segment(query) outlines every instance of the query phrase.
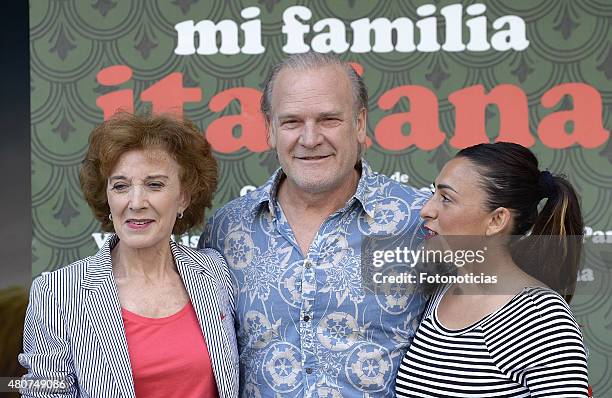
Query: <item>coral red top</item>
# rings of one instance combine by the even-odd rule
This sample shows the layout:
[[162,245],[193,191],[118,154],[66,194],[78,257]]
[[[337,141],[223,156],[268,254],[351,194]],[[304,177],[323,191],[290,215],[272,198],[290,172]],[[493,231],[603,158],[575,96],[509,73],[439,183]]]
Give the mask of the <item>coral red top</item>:
[[208,350],[193,306],[189,301],[182,310],[170,316],[161,318],[150,318],[141,316],[122,308],[122,313],[133,375],[136,398],[165,398],[176,397],[187,398],[218,397],[217,389]]

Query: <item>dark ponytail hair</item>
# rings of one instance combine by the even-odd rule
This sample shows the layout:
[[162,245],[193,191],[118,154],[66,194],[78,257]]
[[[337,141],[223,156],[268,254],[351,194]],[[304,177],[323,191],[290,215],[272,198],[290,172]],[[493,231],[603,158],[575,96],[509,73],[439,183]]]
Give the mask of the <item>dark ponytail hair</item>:
[[[537,158],[529,149],[515,143],[500,142],[492,144],[480,144],[463,149],[455,157],[467,159],[477,166],[477,170],[482,177],[481,184],[487,196],[485,204],[490,212],[500,207],[513,210],[514,220],[512,235],[522,238],[529,234],[527,239],[513,239],[511,246],[511,253],[514,260],[523,270],[543,282],[563,295],[568,303],[573,295],[575,288],[580,257],[583,231],[583,223],[580,206],[575,190],[565,177],[545,171],[540,171]],[[539,212],[538,205],[543,198],[547,200]]]

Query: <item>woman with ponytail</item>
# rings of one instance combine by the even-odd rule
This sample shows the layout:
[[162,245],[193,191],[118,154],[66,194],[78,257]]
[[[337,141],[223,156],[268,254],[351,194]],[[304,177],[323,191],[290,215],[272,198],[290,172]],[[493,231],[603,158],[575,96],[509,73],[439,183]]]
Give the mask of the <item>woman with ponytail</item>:
[[441,241],[454,249],[458,240],[474,249],[482,243],[483,262],[457,266],[457,277],[437,287],[412,343],[401,364],[396,383],[397,397],[519,397],[540,396],[587,397],[588,385],[586,353],[581,333],[568,305],[575,289],[583,230],[581,211],[575,190],[564,177],[540,170],[535,155],[527,148],[511,143],[478,144],[464,149],[445,165],[435,182],[435,192],[421,212],[429,243]]

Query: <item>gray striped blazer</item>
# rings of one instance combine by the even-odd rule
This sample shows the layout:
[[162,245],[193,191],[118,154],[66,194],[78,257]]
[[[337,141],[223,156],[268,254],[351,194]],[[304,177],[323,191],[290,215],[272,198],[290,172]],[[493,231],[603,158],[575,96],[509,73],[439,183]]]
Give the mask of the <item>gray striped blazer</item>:
[[[134,386],[118,295],[112,272],[110,251],[120,239],[114,234],[105,243],[98,253],[53,272],[45,273],[33,281],[24,329],[24,351],[19,357],[19,361],[28,371],[27,378],[58,378],[68,380],[68,388],[60,394],[52,394],[43,390],[21,390],[25,397],[135,397]],[[238,355],[234,327],[234,300],[227,266],[219,253],[211,249],[197,251],[171,242],[171,250],[179,272],[197,315],[209,351],[219,396],[223,398],[238,396]]]

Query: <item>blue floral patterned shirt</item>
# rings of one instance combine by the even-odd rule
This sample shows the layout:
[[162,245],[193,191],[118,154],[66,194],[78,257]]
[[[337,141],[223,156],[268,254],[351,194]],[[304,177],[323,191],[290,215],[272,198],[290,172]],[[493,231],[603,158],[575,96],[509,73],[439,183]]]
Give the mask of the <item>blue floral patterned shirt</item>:
[[372,172],[367,162],[362,161],[360,179],[356,191],[343,208],[332,214],[323,222],[306,255],[302,255],[295,237],[276,199],[277,188],[283,174],[280,169],[261,187],[231,202],[212,215],[199,242],[224,254],[232,275],[236,295],[236,322],[240,360],[240,390],[243,397],[303,396],[308,397],[394,397],[395,377],[401,360],[410,344],[421,317],[427,297],[417,291],[397,291],[386,294],[375,294],[364,283],[361,253],[364,236],[387,235],[401,235],[411,241],[423,240],[419,211],[429,195]]

